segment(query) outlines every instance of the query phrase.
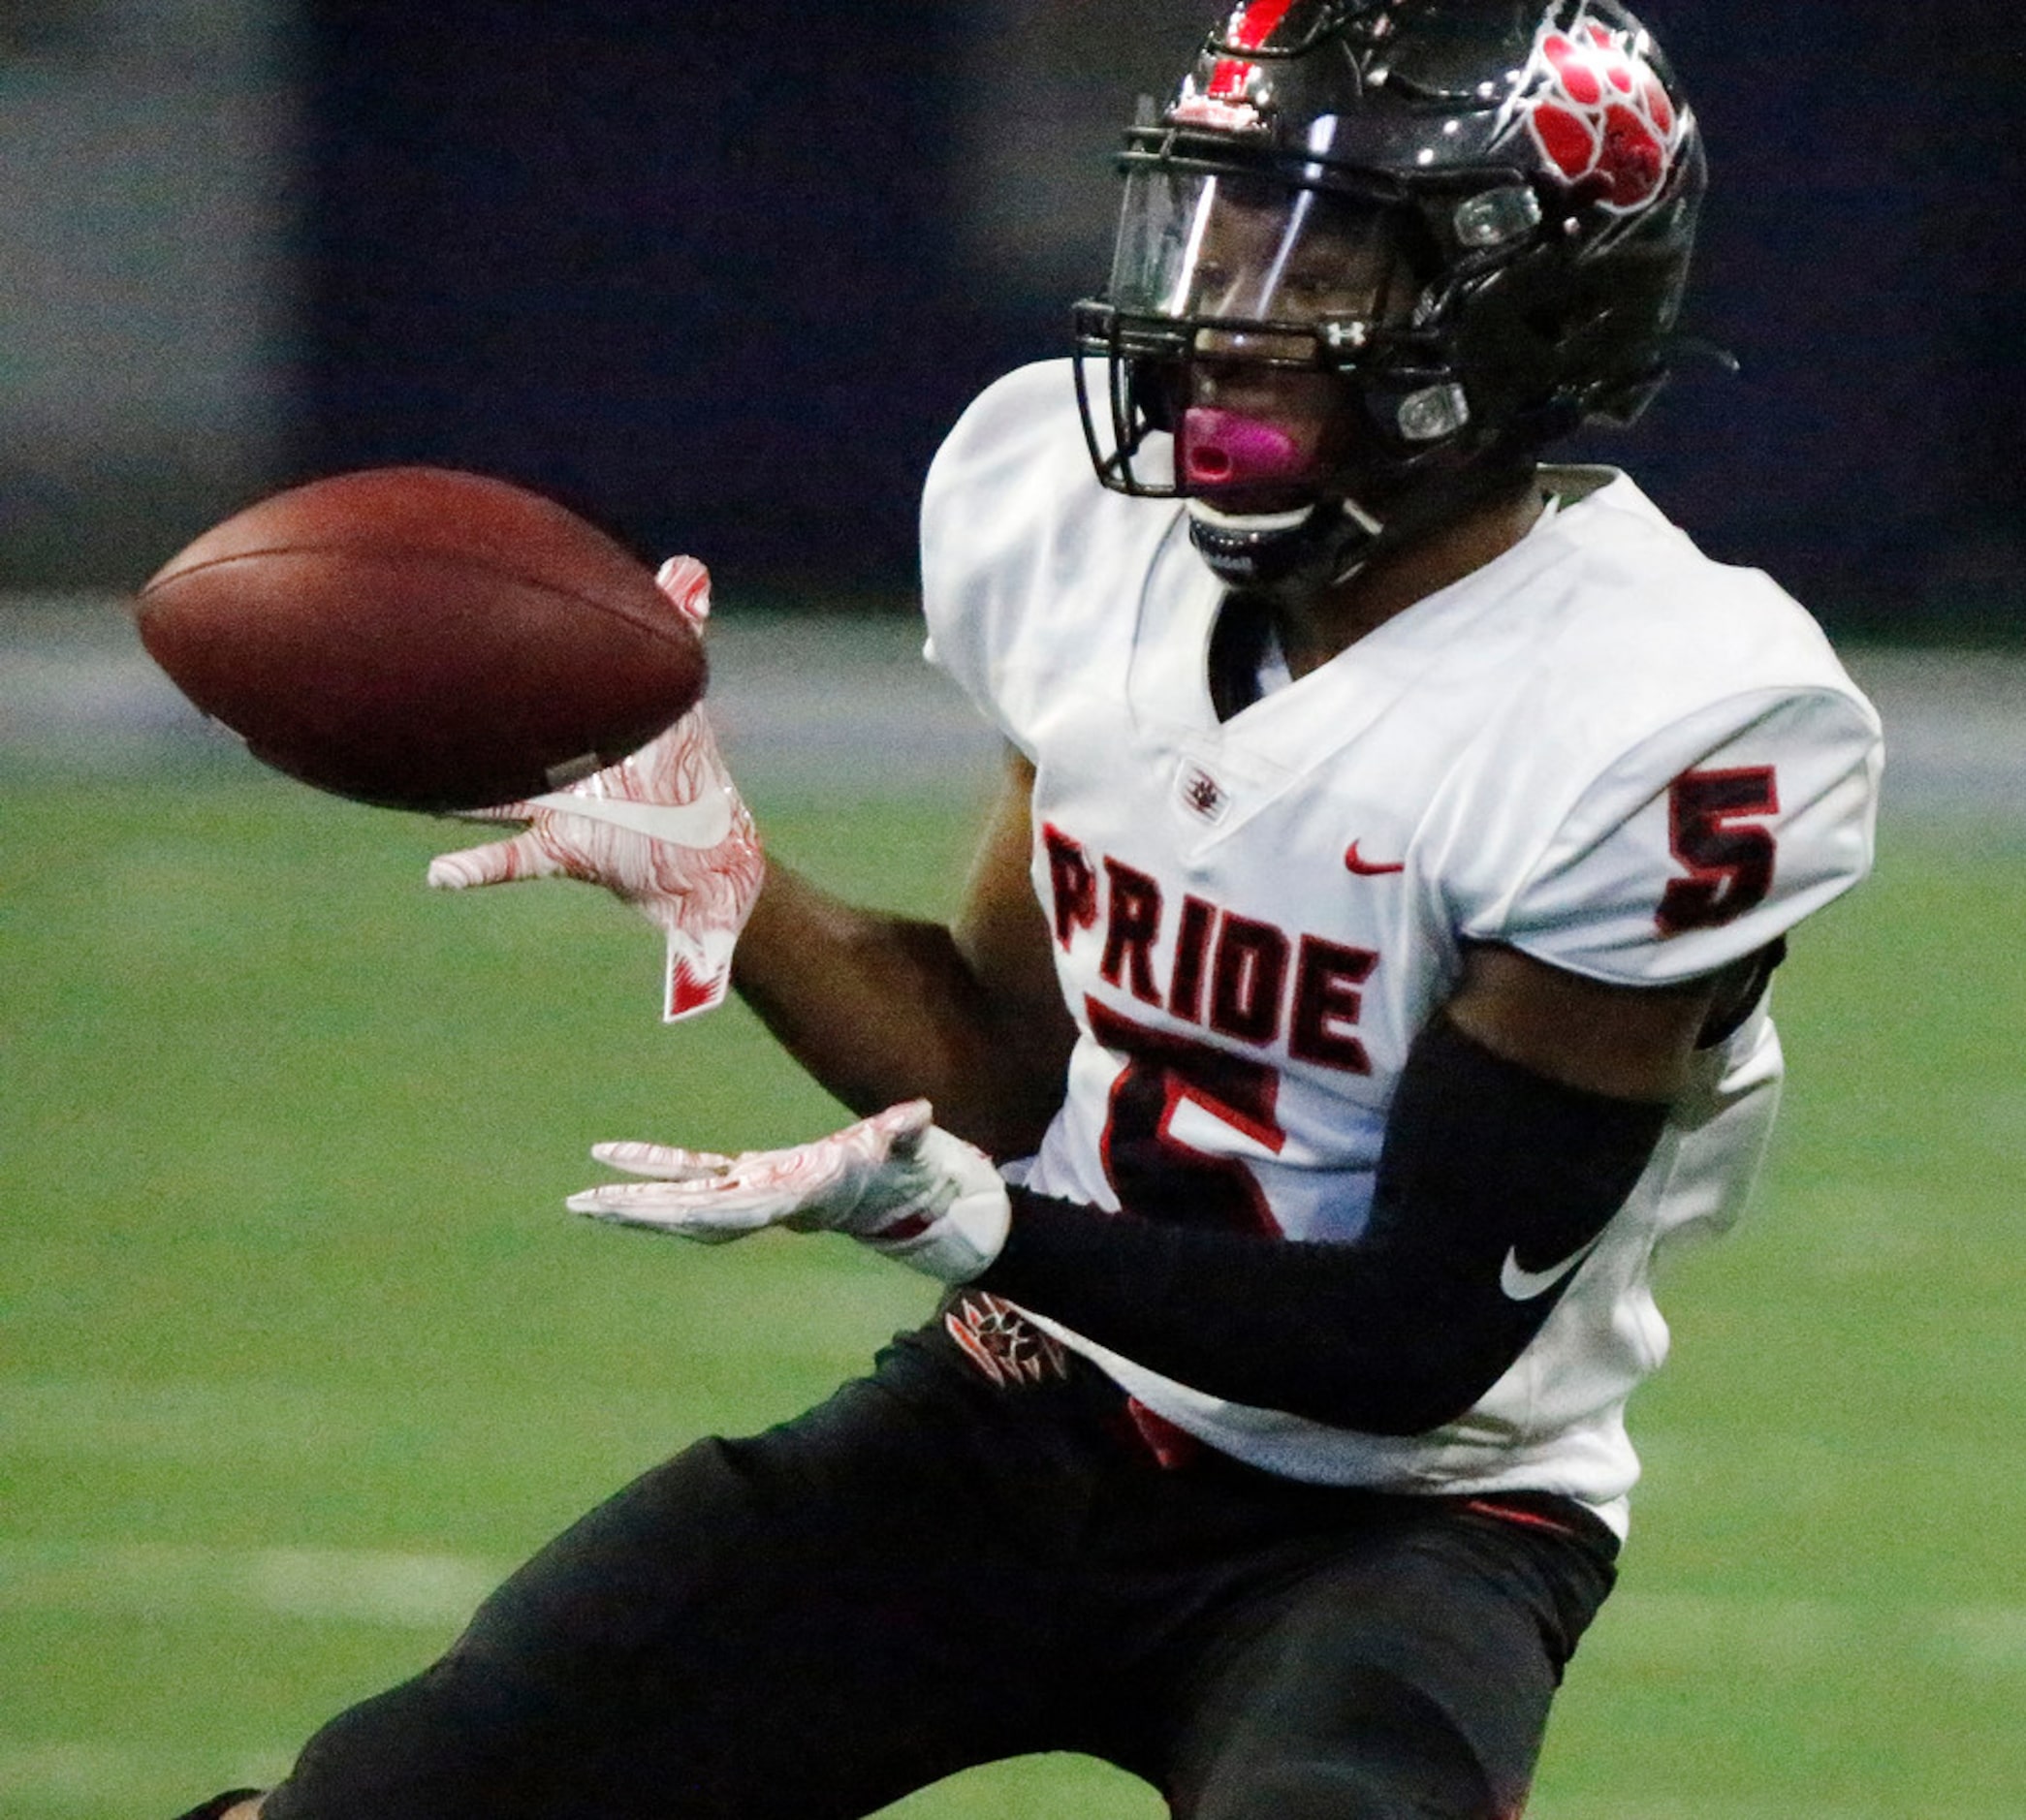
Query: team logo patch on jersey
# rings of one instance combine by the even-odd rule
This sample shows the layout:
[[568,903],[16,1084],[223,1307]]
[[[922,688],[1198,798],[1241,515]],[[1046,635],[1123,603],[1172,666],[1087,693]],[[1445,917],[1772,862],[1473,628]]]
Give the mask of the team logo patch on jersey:
[[1177,789],[1183,802],[1192,813],[1213,824],[1221,821],[1229,806],[1229,795],[1214,776],[1194,763],[1185,763],[1178,774]]
[[1645,54],[1643,39],[1580,16],[1566,30],[1548,23],[1539,32],[1518,101],[1526,128],[1552,170],[1609,212],[1626,213],[1644,207],[1660,194],[1671,173],[1683,137],[1684,121]]
[[1016,1387],[1068,1377],[1067,1352],[1059,1341],[1029,1322],[1018,1308],[990,1293],[967,1294],[944,1317],[944,1328],[980,1372],[997,1387]]

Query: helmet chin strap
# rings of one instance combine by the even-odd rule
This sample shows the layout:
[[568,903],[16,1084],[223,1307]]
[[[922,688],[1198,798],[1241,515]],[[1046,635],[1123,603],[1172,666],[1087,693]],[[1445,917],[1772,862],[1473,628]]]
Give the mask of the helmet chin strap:
[[1350,579],[1374,552],[1388,526],[1350,498],[1326,499],[1275,514],[1226,514],[1198,496],[1187,501],[1190,540],[1207,566],[1229,587],[1250,592],[1297,593],[1339,584]]
[[1430,476],[1393,498],[1381,517],[1348,495],[1332,495],[1281,513],[1245,515],[1222,512],[1201,496],[1187,501],[1191,541],[1202,559],[1229,588],[1292,597],[1341,585],[1379,554],[1417,540],[1470,512],[1531,470],[1531,462],[1522,452],[1493,447],[1441,477]]

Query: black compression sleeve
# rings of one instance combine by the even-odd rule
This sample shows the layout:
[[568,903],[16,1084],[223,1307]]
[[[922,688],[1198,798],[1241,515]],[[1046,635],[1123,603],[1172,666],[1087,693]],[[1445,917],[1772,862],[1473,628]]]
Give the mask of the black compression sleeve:
[[1297,1243],[1188,1224],[1186,1206],[1144,1219],[1014,1190],[1015,1214],[1005,1249],[979,1283],[1165,1376],[1229,1399],[1377,1433],[1418,1433],[1462,1414],[1503,1374],[1538,1331],[1587,1250],[1627,1198],[1657,1145],[1667,1109],[1570,1088],[1504,1060],[1439,1016],[1415,1041],[1394,1094],[1366,1232],[1353,1243]]

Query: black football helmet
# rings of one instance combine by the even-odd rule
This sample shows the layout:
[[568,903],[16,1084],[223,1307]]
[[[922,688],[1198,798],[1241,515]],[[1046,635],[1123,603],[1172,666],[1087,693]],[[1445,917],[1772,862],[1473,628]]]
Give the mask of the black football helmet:
[[[1240,0],[1164,111],[1145,103],[1120,156],[1126,190],[1108,290],[1075,307],[1078,387],[1092,457],[1105,486],[1136,495],[1187,498],[1197,549],[1234,586],[1345,578],[1377,549],[1437,523],[1522,467],[1541,446],[1587,424],[1630,424],[1667,374],[1706,173],[1698,128],[1660,47],[1615,0]],[[1268,412],[1247,409],[1246,374],[1326,392],[1337,422],[1328,436],[1290,434]]]

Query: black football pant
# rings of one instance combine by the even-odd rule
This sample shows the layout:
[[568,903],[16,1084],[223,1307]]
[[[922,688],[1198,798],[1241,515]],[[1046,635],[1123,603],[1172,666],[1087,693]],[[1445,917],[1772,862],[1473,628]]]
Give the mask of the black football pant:
[[994,1380],[937,1324],[894,1343],[874,1371],[799,1420],[746,1441],[707,1440],[648,1474],[568,1530],[489,1598],[450,1653],[417,1679],[342,1714],[315,1737],[267,1807],[267,1820],[629,1820],[861,1816],[965,1767],[1020,1753],[1074,1750],[1111,1761],[1157,1786],[1186,1820],[1345,1820],[1413,1815],[1488,1820],[1519,1813],[1563,1666],[1610,1585],[1612,1538],[1593,1517],[1559,1499],[1399,1497],[1300,1486],[1200,1450],[1152,1449],[1120,1393],[1092,1367],[1030,1345]]

